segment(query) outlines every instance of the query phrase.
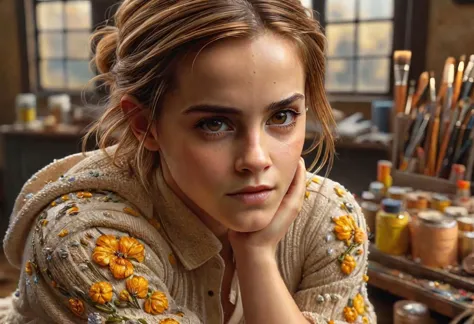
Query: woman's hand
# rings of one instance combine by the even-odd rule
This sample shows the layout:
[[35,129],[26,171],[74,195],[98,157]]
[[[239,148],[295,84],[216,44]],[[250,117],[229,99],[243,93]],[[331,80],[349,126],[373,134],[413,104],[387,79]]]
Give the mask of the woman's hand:
[[229,239],[235,254],[244,254],[256,252],[259,256],[263,253],[274,256],[277,245],[284,236],[301,209],[305,193],[305,166],[303,158],[301,158],[298,165],[294,178],[275,215],[268,226],[259,231],[247,233],[229,231]]

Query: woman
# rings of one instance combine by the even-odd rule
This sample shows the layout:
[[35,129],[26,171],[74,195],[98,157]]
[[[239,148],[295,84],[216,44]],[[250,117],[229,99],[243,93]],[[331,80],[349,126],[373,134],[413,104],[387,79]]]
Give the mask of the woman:
[[[10,263],[23,269],[18,289],[12,298],[13,308],[4,315],[8,323],[205,323],[279,323],[375,323],[376,319],[366,294],[367,243],[366,226],[361,212],[350,193],[334,182],[307,174],[301,157],[307,113],[320,123],[324,135],[314,145],[321,166],[332,159],[334,147],[330,131],[334,122],[324,92],[324,38],[318,25],[297,0],[147,0],[125,0],[114,17],[116,26],[97,31],[95,62],[100,73],[97,79],[109,87],[110,95],[104,115],[91,131],[98,134],[102,150],[66,158],[43,169],[26,184],[16,204],[5,242],[5,250]],[[105,147],[112,137],[117,139],[117,146]]]

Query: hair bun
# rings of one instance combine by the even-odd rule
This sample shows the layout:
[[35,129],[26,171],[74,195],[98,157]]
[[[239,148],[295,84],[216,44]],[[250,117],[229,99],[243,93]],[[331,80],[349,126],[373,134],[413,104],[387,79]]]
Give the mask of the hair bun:
[[107,26],[97,31],[96,31],[92,37],[92,47],[95,47],[95,64],[99,72],[103,74],[110,72],[116,62],[116,53],[118,45],[118,29],[113,26]]

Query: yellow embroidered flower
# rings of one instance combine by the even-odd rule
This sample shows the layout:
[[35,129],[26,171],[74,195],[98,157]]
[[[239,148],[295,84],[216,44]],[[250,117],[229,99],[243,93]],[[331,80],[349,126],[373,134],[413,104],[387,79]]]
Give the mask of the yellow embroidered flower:
[[313,182],[317,184],[320,184],[321,182],[319,178],[315,177],[313,177],[312,179],[312,183]]
[[361,294],[357,294],[355,298],[353,300],[353,306],[356,310],[359,315],[363,315],[365,312],[365,302],[363,297]]
[[305,193],[305,199],[309,198],[310,194],[309,190],[308,192],[307,190]]
[[146,297],[148,293],[148,280],[143,277],[139,276],[135,276],[126,280],[126,288],[127,290],[131,295],[142,299]]
[[369,320],[365,315],[362,319],[363,323],[364,324],[369,324]]
[[335,324],[334,320],[329,320],[328,324]]
[[77,198],[81,199],[86,198],[92,198],[93,194],[92,196],[92,193],[88,192],[79,192],[76,194]]
[[345,192],[342,188],[338,187],[335,187],[334,190],[336,194],[340,197],[343,197],[345,193]]
[[130,295],[128,291],[124,289],[124,290],[121,291],[119,295],[119,299],[126,302],[130,301]]
[[28,260],[25,266],[25,272],[30,276],[32,275],[33,271],[33,266],[31,262],[29,261]]
[[134,210],[134,209],[129,207],[125,207],[124,209],[123,207],[123,212],[125,212],[125,213],[135,217],[139,217],[141,215],[137,212],[139,211]]
[[362,255],[363,254],[363,250],[362,249],[358,249],[356,252],[357,255]]
[[55,207],[57,205],[56,201],[52,201],[54,202],[51,202],[51,207]]
[[69,200],[69,196],[67,195],[63,195],[61,198],[61,200],[65,202]]
[[147,298],[145,302],[143,307],[144,307],[145,312],[154,315],[162,314],[164,311],[168,309],[168,301],[166,295],[162,292],[158,291],[154,291],[151,296]]
[[58,233],[59,238],[60,237],[64,237],[68,235],[69,233],[67,229],[64,229],[62,230]]
[[352,256],[348,254],[344,257],[343,261],[341,265],[341,269],[344,274],[348,275],[352,273],[356,266],[356,262]]
[[175,320],[170,318],[165,318],[167,319],[160,320],[159,324],[179,324],[179,322]]
[[355,308],[353,307],[348,307],[346,306],[343,311],[344,315],[345,318],[348,323],[354,323],[356,320],[358,316],[358,314]]
[[177,261],[176,263],[176,259],[172,253],[171,252],[168,256],[168,259],[171,265],[176,265]]
[[85,309],[82,301],[76,298],[70,298],[68,302],[69,302],[69,309],[77,316],[81,317],[83,314]]
[[113,288],[111,284],[107,282],[97,282],[91,286],[89,292],[89,296],[93,302],[103,305],[104,304],[111,301],[113,296]]
[[45,219],[44,220],[43,219],[41,223],[42,225],[44,228],[49,222],[49,221]]
[[354,220],[351,215],[345,215],[338,217],[333,219],[333,220],[336,224],[335,229],[334,227],[334,232],[339,240],[345,241],[348,242],[351,238],[353,234],[357,227]]
[[358,244],[362,244],[366,239],[366,235],[360,228],[356,228],[355,230],[354,237],[354,242]]
[[133,259],[139,262],[143,262],[145,255],[145,250],[143,245],[137,240],[131,237],[121,237],[119,241],[114,235],[101,235],[96,242],[97,247],[94,250],[92,256],[93,261],[102,266],[109,266],[109,268],[116,279],[123,279],[128,277],[133,274],[134,270],[133,264],[128,260]]
[[363,276],[363,280],[364,282],[368,282],[369,280],[369,276],[365,274]]

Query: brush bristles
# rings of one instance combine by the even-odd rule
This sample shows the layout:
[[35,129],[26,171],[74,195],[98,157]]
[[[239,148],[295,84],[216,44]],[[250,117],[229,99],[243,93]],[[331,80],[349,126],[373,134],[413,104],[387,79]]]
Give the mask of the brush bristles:
[[450,66],[455,64],[456,61],[454,57],[448,57],[445,62],[443,74],[443,82],[445,83],[449,83],[449,72]]
[[395,51],[393,55],[394,63],[394,64],[399,65],[403,65],[410,64],[412,53],[412,52],[408,50],[404,50],[402,51]]
[[452,85],[454,81],[455,75],[455,65],[453,64],[449,64],[447,74],[447,83]]

